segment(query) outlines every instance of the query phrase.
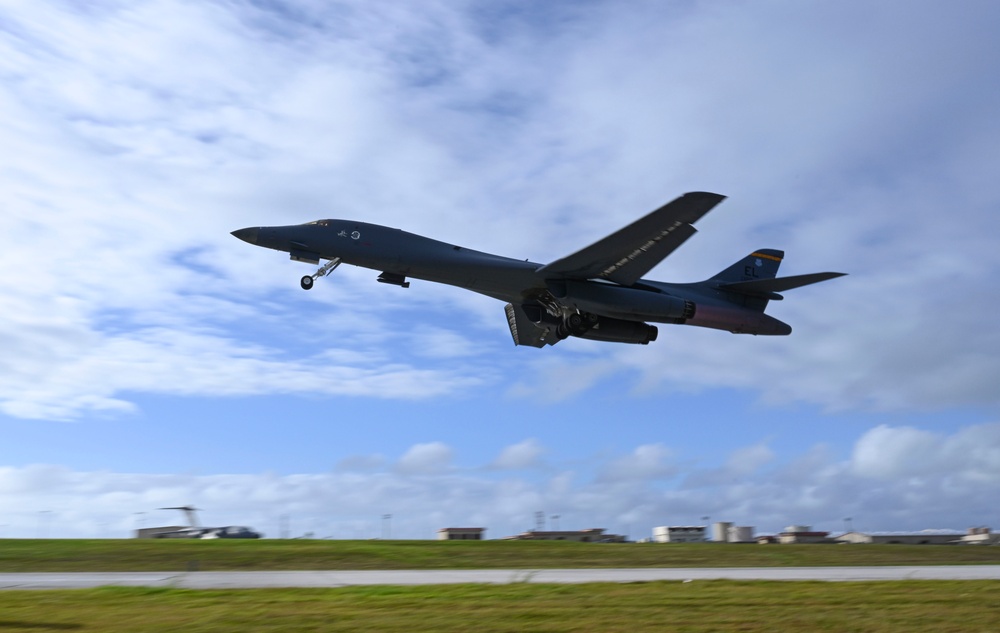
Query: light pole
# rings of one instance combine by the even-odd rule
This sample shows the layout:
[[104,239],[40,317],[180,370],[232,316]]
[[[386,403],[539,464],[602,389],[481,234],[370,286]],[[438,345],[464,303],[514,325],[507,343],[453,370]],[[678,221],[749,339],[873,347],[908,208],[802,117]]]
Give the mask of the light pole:
[[280,538],[284,539],[288,539],[290,534],[290,516],[286,514],[279,515],[279,530]]
[[553,528],[554,531],[559,531],[559,523],[560,515],[556,514],[551,516]]
[[382,517],[383,522],[382,527],[382,540],[389,540],[391,537],[391,524],[392,514],[383,514]]
[[850,533],[852,530],[852,517],[846,517],[844,518],[845,528],[845,533]]
[[48,519],[52,512],[48,510],[44,510],[39,512],[39,538],[43,539],[48,538]]
[[535,511],[535,531],[545,531],[545,515],[544,511]]

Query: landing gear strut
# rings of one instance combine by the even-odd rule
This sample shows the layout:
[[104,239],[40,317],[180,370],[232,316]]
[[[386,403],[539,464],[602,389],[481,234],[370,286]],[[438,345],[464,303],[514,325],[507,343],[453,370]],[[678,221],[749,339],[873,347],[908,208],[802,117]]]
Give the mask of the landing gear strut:
[[303,276],[300,281],[301,289],[308,290],[312,288],[316,279],[326,275],[331,272],[339,266],[342,259],[334,257],[318,269],[316,274]]

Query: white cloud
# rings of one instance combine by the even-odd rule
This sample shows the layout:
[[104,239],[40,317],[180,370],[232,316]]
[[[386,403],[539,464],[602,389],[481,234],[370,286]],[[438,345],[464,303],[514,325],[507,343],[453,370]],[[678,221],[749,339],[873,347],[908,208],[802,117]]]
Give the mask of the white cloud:
[[950,436],[909,427],[893,427],[881,425],[865,433],[856,443],[851,462],[853,471],[863,478],[897,481],[909,478],[937,478],[971,486],[994,481],[1000,476],[1000,424],[985,424],[967,427]]
[[[638,389],[664,391],[732,387],[758,392],[765,403],[804,401],[835,409],[907,410],[996,404],[1000,349],[989,292],[1000,258],[991,238],[1000,230],[992,155],[1000,140],[1000,88],[983,81],[998,53],[992,4],[944,8],[934,3],[840,3],[826,7],[728,3],[679,7],[649,1],[624,12],[614,3],[541,9],[525,18],[497,11],[487,19],[458,2],[419,7],[181,3],[152,0],[123,4],[9,3],[0,11],[0,147],[0,185],[6,194],[0,229],[8,241],[0,256],[0,374],[0,407],[8,416],[66,418],[135,410],[130,394],[322,393],[412,397],[447,395],[478,385],[504,385],[513,398],[573,399],[621,371],[635,373]],[[341,216],[360,217],[485,250],[543,261],[573,252],[684,190],[715,189],[732,196],[654,276],[680,282],[707,276],[754,247],[784,247],[788,274],[840,268],[853,276],[791,293],[770,311],[796,328],[788,340],[766,340],[665,326],[653,346],[637,348],[569,340],[550,350],[508,350],[482,340],[506,336],[501,305],[423,284],[404,295],[386,293],[366,271],[340,271],[308,296],[292,293],[300,270],[273,253],[258,252],[227,235],[237,227]],[[324,382],[311,372],[333,357]],[[315,348],[295,359],[286,348]]]
[[[770,246],[786,249],[785,274],[841,269],[852,275],[814,288],[791,291],[769,310],[796,330],[785,340],[739,338],[666,326],[650,348],[616,348],[606,365],[640,369],[644,388],[654,390],[733,386],[758,392],[768,404],[804,400],[831,408],[924,409],[998,402],[990,377],[997,374],[1000,345],[982,289],[994,285],[989,276],[1000,262],[982,237],[996,233],[998,198],[984,167],[983,138],[1000,140],[998,128],[980,105],[1000,101],[995,85],[979,91],[982,59],[997,52],[974,10],[952,13],[933,5],[908,6],[904,20],[885,4],[857,25],[858,5],[850,3],[818,9],[733,5],[693,11],[674,20],[650,20],[648,14],[610,15],[593,48],[582,49],[558,94],[565,98],[566,123],[611,149],[601,176],[621,180],[627,164],[637,176],[626,178],[636,193],[663,186],[664,178],[643,179],[653,165],[679,188],[711,187],[733,196],[698,225],[702,230],[652,276],[677,281],[703,279],[753,247]],[[620,195],[612,211],[618,223],[598,215],[606,231],[634,217],[633,195]],[[563,383],[578,370],[576,361],[538,367],[545,381]],[[708,61],[694,63],[686,52],[713,41]],[[977,99],[955,102],[959,84],[977,93]],[[642,51],[642,65],[622,63],[627,53]],[[892,19],[892,38],[877,25]]]
[[476,353],[477,347],[475,342],[458,332],[435,327],[423,326],[411,332],[412,339],[411,344],[416,354],[423,357],[434,358],[452,358],[467,357]]
[[856,444],[852,460],[855,472],[864,477],[891,479],[918,474],[934,464],[937,460],[941,438],[930,432],[907,427],[895,428],[883,424],[866,433]]
[[631,454],[616,459],[609,463],[598,479],[611,482],[628,481],[646,481],[669,478],[677,474],[678,468],[673,462],[675,458],[673,451],[663,444],[649,444],[637,447]]
[[441,473],[450,470],[453,453],[452,449],[442,442],[431,442],[413,445],[398,461],[396,468],[402,474],[428,474]]
[[738,448],[732,452],[726,462],[718,468],[710,468],[694,472],[684,481],[684,486],[690,488],[700,488],[714,486],[740,485],[760,473],[763,468],[773,462],[777,456],[765,442],[752,445]]
[[545,451],[544,447],[534,438],[529,438],[521,442],[504,447],[496,459],[492,463],[490,467],[501,470],[520,470],[540,467],[541,463],[541,458]]
[[[447,525],[474,524],[488,527],[492,538],[529,528],[537,511],[561,515],[560,525],[568,529],[597,526],[645,537],[654,525],[699,522],[703,516],[755,526],[761,531],[778,530],[791,523],[805,523],[827,531],[841,530],[843,517],[853,517],[855,528],[867,530],[906,530],[939,527],[961,528],[997,521],[993,508],[982,503],[1000,483],[1000,423],[974,425],[947,435],[905,427],[879,426],[859,435],[852,455],[840,460],[825,446],[816,446],[798,455],[773,460],[765,444],[753,444],[735,450],[722,464],[696,465],[674,449],[661,445],[641,445],[627,455],[609,455],[591,460],[586,474],[553,464],[555,473],[516,477],[479,466],[455,467],[455,450],[441,442],[415,443],[394,465],[377,456],[344,461],[345,466],[331,473],[178,475],[81,471],[54,465],[0,467],[0,503],[7,509],[3,536],[36,536],[41,521],[47,521],[50,536],[121,536],[141,519],[147,525],[175,523],[176,518],[155,508],[193,503],[202,509],[206,524],[249,524],[274,535],[278,516],[291,515],[297,533],[310,531],[339,538],[368,538],[378,534],[378,517],[393,513],[393,535],[402,538],[432,538],[436,529]],[[925,448],[928,438],[937,442],[939,450],[928,458]]]
[[[242,28],[236,8],[149,2],[130,8],[108,6],[90,13],[69,5],[23,6],[6,15],[18,37],[3,41],[7,62],[0,70],[11,80],[0,93],[5,122],[0,131],[6,151],[0,163],[10,175],[12,209],[0,223],[17,247],[5,250],[0,338],[10,341],[0,402],[5,413],[21,417],[71,418],[97,411],[130,411],[133,407],[123,392],[215,395],[293,391],[397,397],[430,397],[479,383],[480,367],[438,371],[391,360],[371,348],[388,329],[356,295],[336,318],[341,334],[336,348],[319,351],[318,356],[341,358],[341,367],[292,360],[265,341],[242,342],[235,327],[271,316],[287,330],[292,308],[259,295],[293,279],[261,254],[256,259],[227,233],[248,223],[265,198],[272,218],[288,205],[284,188],[313,199],[330,186],[296,182],[299,173],[340,173],[342,165],[369,162],[357,156],[378,144],[369,133],[389,134],[397,151],[421,155],[426,164],[435,149],[404,130],[388,131],[386,109],[375,107],[387,78],[374,73],[375,57],[356,67],[349,62],[365,48],[351,49],[350,40],[315,40],[304,49],[300,38],[257,40]],[[458,335],[439,329],[427,353],[435,359],[469,354]],[[300,222],[322,213],[328,204],[294,212]],[[11,274],[28,261],[45,261],[32,274]],[[330,342],[333,329],[312,338]]]
[[532,371],[525,377],[519,377],[507,392],[510,397],[534,399],[546,402],[557,402],[576,397],[599,384],[604,379],[612,375],[621,369],[597,352],[598,358],[594,359],[590,355],[596,353],[595,346],[601,344],[593,342],[573,340],[574,348],[566,352],[567,356],[553,357],[529,358],[527,362]]
[[765,465],[772,462],[776,456],[772,449],[767,444],[762,443],[741,448],[733,452],[726,464],[726,468],[735,474],[750,474],[755,472]]
[[58,358],[40,356],[39,349],[9,361],[17,366],[13,377],[0,391],[6,400],[1,409],[14,416],[29,418],[70,419],[84,411],[131,410],[129,402],[114,397],[116,390],[187,395],[237,396],[264,393],[311,393],[415,399],[428,398],[479,384],[481,379],[456,370],[434,370],[393,363],[356,362],[351,365],[332,364],[321,359],[336,354],[336,350],[325,350],[301,360],[286,360],[272,350],[238,343],[225,337],[173,331],[162,328],[150,328],[110,337],[80,335],[67,342],[58,331],[52,334],[51,349],[62,352]]
[[[997,405],[1000,335],[992,322],[1000,215],[993,154],[1000,143],[1000,87],[988,81],[1000,44],[991,29],[1000,16],[990,3],[953,7],[921,2],[808,6],[638,2],[627,12],[615,2],[485,14],[457,1],[409,7],[315,3],[184,3],[150,0],[136,3],[8,2],[0,10],[0,234],[0,413],[28,419],[71,419],[130,414],[143,395],[229,397],[272,394],[447,400],[497,390],[541,409],[557,401],[585,401],[609,385],[626,385],[616,397],[736,388],[759,395],[761,407],[804,401],[830,410],[923,411]],[[981,502],[1000,482],[997,425],[881,425],[860,434],[851,451],[823,442],[792,456],[771,439],[736,448],[718,463],[707,463],[653,437],[622,453],[557,458],[535,438],[493,450],[497,458],[480,467],[460,467],[458,438],[413,445],[396,462],[378,454],[347,457],[326,474],[157,475],[89,471],[63,466],[0,467],[0,506],[16,509],[3,531],[33,536],[42,510],[51,510],[51,527],[87,537],[134,526],[136,512],[192,502],[210,509],[205,520],[252,524],[274,535],[277,515],[292,515],[295,531],[351,537],[377,536],[379,515],[394,513],[394,534],[425,538],[446,524],[486,524],[495,536],[528,528],[536,511],[561,514],[563,527],[639,528],[712,516],[774,529],[798,521],[833,530],[849,515],[860,529],[903,529],[999,522]],[[403,293],[373,282],[376,272],[343,267],[308,294],[296,289],[304,267],[229,237],[233,228],[352,216],[486,251],[543,262],[574,252],[685,190],[718,190],[731,198],[699,223],[700,233],[650,275],[670,282],[703,279],[756,247],[784,248],[783,274],[842,269],[851,276],[789,293],[768,310],[795,328],[791,338],[765,339],[666,325],[648,348],[568,340],[549,350],[512,349],[499,301],[421,282]],[[595,399],[594,416],[577,423],[584,435],[608,424]],[[686,417],[664,406],[659,417]]]

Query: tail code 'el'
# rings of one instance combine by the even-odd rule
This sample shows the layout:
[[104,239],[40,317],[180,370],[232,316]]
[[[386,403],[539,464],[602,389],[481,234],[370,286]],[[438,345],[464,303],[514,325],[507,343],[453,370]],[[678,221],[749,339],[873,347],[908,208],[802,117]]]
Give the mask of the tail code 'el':
[[730,283],[763,279],[770,279],[776,277],[779,267],[784,256],[784,251],[770,249],[759,249],[712,277],[710,281]]

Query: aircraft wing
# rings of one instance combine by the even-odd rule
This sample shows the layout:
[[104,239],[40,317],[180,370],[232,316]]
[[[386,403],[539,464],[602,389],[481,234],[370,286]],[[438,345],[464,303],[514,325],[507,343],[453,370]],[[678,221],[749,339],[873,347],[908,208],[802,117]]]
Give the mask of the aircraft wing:
[[674,200],[618,231],[575,253],[540,268],[537,272],[546,276],[579,279],[605,279],[627,286],[632,285],[697,231],[692,225],[726,197],[721,195],[705,192],[691,192]]

